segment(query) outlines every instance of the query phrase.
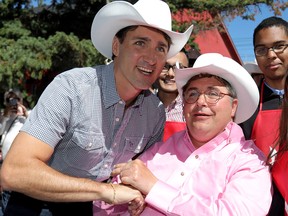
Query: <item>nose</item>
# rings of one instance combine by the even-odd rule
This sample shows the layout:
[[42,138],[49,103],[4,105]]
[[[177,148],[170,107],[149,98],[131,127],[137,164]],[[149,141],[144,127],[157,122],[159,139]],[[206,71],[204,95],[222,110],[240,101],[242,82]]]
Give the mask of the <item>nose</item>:
[[272,47],[268,49],[267,56],[268,58],[272,58],[277,57],[277,55],[273,49]]
[[155,64],[157,60],[156,54],[155,50],[151,49],[148,49],[144,56],[144,60],[150,64],[151,65]]
[[175,73],[173,67],[170,67],[167,73],[167,75],[171,76],[172,77],[176,76],[175,75]]
[[201,105],[206,104],[206,100],[205,95],[206,94],[203,93],[199,94],[198,99],[196,101],[197,104]]

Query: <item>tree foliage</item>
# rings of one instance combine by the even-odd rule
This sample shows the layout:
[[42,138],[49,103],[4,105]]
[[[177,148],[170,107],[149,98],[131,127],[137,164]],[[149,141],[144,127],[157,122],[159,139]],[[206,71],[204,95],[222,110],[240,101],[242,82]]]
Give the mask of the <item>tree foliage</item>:
[[[65,70],[75,67],[92,66],[98,64],[103,64],[104,58],[93,46],[90,40],[90,30],[92,21],[98,10],[108,2],[108,0],[49,0],[2,0],[0,3],[0,94],[12,87],[17,87],[24,91],[24,95],[29,102],[33,105],[37,100],[42,91],[55,75]],[[180,20],[173,20],[173,30],[184,31],[191,23],[195,24],[194,32],[200,29],[219,27],[224,18],[231,20],[237,16],[247,19],[253,20],[256,13],[261,13],[259,5],[266,4],[275,15],[279,15],[287,8],[288,4],[285,0],[278,0],[274,1],[268,0],[167,0],[173,14],[184,12],[201,14],[204,11],[209,11],[213,18],[209,20],[203,18],[196,20],[189,20],[184,22]],[[193,43],[193,35],[189,41],[190,45],[197,48],[197,44]],[[129,0],[133,5],[136,0]]]
[[63,71],[75,67],[81,67],[104,62],[104,57],[98,53],[91,43],[91,41],[86,39],[79,40],[79,38],[72,33],[68,34],[61,32],[57,32],[46,39],[42,37],[33,37],[28,29],[24,29],[19,20],[14,20],[12,21],[7,21],[0,30],[0,86],[0,90],[3,94],[8,88],[19,88],[24,92],[24,96],[32,106],[33,106],[44,89],[54,76]]

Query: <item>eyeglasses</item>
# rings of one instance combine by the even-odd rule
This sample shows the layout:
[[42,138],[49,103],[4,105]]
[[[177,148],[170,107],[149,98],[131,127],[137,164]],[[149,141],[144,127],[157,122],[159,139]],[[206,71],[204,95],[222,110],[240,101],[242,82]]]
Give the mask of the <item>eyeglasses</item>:
[[176,63],[175,65],[171,65],[167,63],[167,65],[166,63],[162,70],[162,73],[168,73],[168,72],[172,67],[173,72],[177,67],[178,66],[179,69],[182,69],[187,68],[187,67],[180,63],[178,65]]
[[191,89],[184,92],[184,99],[186,103],[193,104],[199,99],[200,95],[204,94],[205,101],[209,104],[215,104],[222,98],[226,95],[232,97],[232,95],[228,93],[223,93],[217,90],[213,89],[209,89],[201,93],[198,91],[194,89]]
[[287,48],[288,44],[278,44],[276,45],[275,45],[271,47],[259,46],[254,49],[255,55],[259,57],[267,55],[268,52],[271,48],[273,52],[277,54],[284,52],[285,49]]

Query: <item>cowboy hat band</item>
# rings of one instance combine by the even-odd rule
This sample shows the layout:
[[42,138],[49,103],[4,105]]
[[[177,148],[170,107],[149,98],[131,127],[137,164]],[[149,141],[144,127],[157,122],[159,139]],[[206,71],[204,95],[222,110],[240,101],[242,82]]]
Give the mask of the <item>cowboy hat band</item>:
[[257,86],[255,82],[248,72],[239,64],[231,58],[225,57],[220,54],[216,53],[207,53],[199,56],[191,68],[180,69],[176,69],[175,74],[176,84],[180,95],[183,99],[183,94],[182,89],[185,84],[193,77],[202,73],[205,74],[211,74],[220,77],[229,82],[236,92],[238,101],[238,105],[234,120],[234,122],[239,123],[246,121],[247,119],[251,117],[257,108],[259,101],[259,92]]
[[167,55],[167,59],[177,54],[184,46],[187,42],[191,34],[193,28],[193,24],[183,33],[175,32],[171,30],[172,28],[171,14],[169,6],[164,2],[160,0],[140,0],[133,5],[131,3],[124,1],[115,1],[108,4],[101,8],[95,16],[92,24],[91,35],[92,42],[96,49],[103,55],[108,58],[112,58],[112,42],[114,37],[118,31],[128,26],[139,25],[147,26],[155,28],[167,34],[172,39],[172,43]]

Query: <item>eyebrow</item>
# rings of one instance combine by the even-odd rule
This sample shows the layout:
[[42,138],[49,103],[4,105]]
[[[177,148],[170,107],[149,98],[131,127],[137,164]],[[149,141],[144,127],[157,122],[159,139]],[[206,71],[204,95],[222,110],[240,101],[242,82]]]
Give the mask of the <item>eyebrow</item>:
[[[288,43],[286,40],[279,40],[281,41],[276,41],[271,44],[275,45],[281,43]],[[265,46],[266,48],[266,45],[264,44],[259,44],[255,45],[255,49],[257,47]]]
[[[214,86],[208,86],[210,87],[206,87],[208,88],[204,91],[209,90],[221,90]],[[195,87],[191,87],[189,88],[185,91],[193,90],[197,90],[200,88]]]
[[[141,40],[149,42],[152,40],[148,37],[135,36],[133,39],[134,40]],[[168,50],[168,45],[161,41],[159,41],[158,44],[159,46],[166,47]]]

